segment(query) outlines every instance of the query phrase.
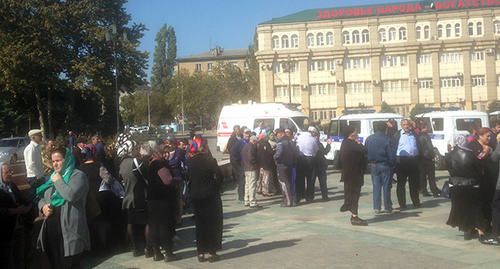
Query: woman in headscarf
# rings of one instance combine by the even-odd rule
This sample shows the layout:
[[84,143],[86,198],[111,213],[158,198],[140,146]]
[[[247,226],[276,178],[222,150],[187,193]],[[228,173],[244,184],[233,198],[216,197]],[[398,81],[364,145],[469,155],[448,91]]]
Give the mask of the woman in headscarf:
[[178,190],[177,205],[176,225],[181,225],[182,221],[183,207],[184,203],[184,199],[187,195],[187,183],[185,180],[183,170],[186,165],[186,157],[184,151],[178,147],[178,140],[173,136],[168,136],[165,141],[165,145],[170,149],[168,161],[169,166],[173,173],[173,178],[178,178],[182,180],[182,184]]
[[222,248],[222,237],[223,219],[222,204],[220,196],[223,179],[223,175],[216,161],[209,152],[207,141],[200,136],[197,136],[190,145],[190,151],[188,154],[188,169],[190,176],[190,187],[196,227],[196,240],[198,256],[198,261],[201,262],[205,261],[205,253],[209,253],[208,260],[211,262],[219,261],[220,257],[216,252]]
[[[20,244],[19,239],[14,237],[15,231],[16,223],[20,217],[28,213],[30,209],[31,204],[25,204],[26,200],[22,199],[21,193],[15,184],[11,181],[12,177],[12,172],[8,164],[0,161],[1,174],[0,175],[0,268],[14,268],[25,267],[19,263],[28,262],[21,259],[25,258],[25,253],[16,253],[15,257],[20,257],[14,263],[12,248],[13,250],[13,244]],[[25,236],[20,238],[25,238]]]
[[[168,262],[179,260],[181,256],[173,254],[173,238],[175,234],[175,222],[177,199],[177,190],[181,183],[180,179],[174,178],[168,163],[169,153],[169,148],[162,144],[158,145],[149,162],[148,177],[148,188],[147,190],[149,227],[150,231],[150,242],[154,253],[153,257],[154,261],[164,260]],[[161,246],[166,252],[166,258],[160,251]]]
[[75,160],[73,154],[66,148],[59,148],[54,151],[51,156],[53,165],[55,170],[48,181],[37,189],[37,197],[41,198],[38,205],[45,218],[40,232],[37,245],[46,253],[52,268],[76,268],[80,267],[80,261],[82,257],[82,251],[90,249],[90,241],[85,211],[85,206],[88,189],[88,182],[84,173],[79,170],[75,170]]
[[481,203],[479,187],[482,172],[481,165],[479,160],[468,146],[469,142],[465,135],[457,135],[455,138],[455,147],[445,158],[447,168],[449,172],[450,176],[449,182],[450,186],[451,209],[449,217],[446,223],[453,227],[458,227],[460,231],[464,231],[464,239],[469,240],[475,238],[479,232],[479,240],[482,241],[486,240],[484,233],[487,226],[481,208]]

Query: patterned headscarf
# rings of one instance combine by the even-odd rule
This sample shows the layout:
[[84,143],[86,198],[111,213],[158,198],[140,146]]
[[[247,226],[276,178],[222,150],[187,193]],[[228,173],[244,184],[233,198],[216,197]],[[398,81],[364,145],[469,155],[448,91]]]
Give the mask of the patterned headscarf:
[[469,141],[465,135],[460,134],[455,136],[455,145],[459,148],[467,151],[471,151],[472,150],[468,148]]
[[202,151],[206,145],[206,141],[203,137],[199,136],[196,136],[190,145],[190,151],[187,153],[188,157],[191,157],[201,152],[203,152]]

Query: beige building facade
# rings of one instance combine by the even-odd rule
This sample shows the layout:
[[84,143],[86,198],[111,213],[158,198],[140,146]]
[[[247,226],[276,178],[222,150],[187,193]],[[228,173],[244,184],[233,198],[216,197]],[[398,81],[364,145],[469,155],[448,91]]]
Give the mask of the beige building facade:
[[246,49],[235,49],[225,50],[219,47],[212,49],[212,50],[182,58],[177,59],[177,65],[174,71],[178,72],[181,70],[185,70],[192,74],[195,72],[210,72],[214,70],[217,66],[226,64],[228,63],[238,67],[242,70],[248,69],[246,58],[248,50]]
[[342,115],[342,111],[352,109],[371,109],[380,110],[383,101],[404,116],[408,116],[411,109],[419,102],[427,107],[457,107],[461,109],[486,111],[488,103],[500,97],[500,49],[497,44],[500,37],[500,0],[459,0],[455,1],[418,1],[365,6],[307,10],[259,24],[258,28],[259,50],[257,54],[260,70],[261,102],[289,102],[302,104],[302,108],[312,119],[326,123],[330,118]]

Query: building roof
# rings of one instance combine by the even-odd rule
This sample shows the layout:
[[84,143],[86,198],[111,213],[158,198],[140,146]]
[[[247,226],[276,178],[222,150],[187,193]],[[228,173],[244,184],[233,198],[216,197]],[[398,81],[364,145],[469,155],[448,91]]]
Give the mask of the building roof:
[[414,14],[430,12],[454,10],[459,9],[463,9],[482,8],[491,6],[496,7],[500,6],[500,5],[493,1],[489,4],[488,1],[479,1],[474,5],[466,1],[445,1],[441,2],[427,1],[412,1],[408,2],[402,2],[371,5],[352,6],[331,8],[313,9],[306,10],[289,15],[267,21],[259,24],[260,25],[273,24],[318,21],[322,21],[363,17],[372,16],[393,15]]
[[248,49],[232,49],[226,50],[216,48],[199,54],[177,59],[177,62],[189,62],[204,61],[208,61],[212,60],[215,61],[224,60],[241,59],[245,59],[248,51]]

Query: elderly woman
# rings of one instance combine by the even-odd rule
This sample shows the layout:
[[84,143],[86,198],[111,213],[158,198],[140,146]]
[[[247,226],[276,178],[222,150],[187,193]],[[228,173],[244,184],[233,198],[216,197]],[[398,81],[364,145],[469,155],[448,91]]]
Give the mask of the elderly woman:
[[209,253],[208,260],[211,262],[219,261],[220,257],[216,252],[221,249],[222,237],[223,219],[222,204],[220,195],[223,178],[222,172],[218,166],[216,161],[209,153],[207,141],[201,137],[196,137],[190,146],[190,151],[188,154],[188,168],[190,176],[191,197],[194,211],[196,230],[196,240],[198,255],[198,261],[201,262],[205,261],[205,252]]
[[69,149],[63,148],[59,148],[54,151],[51,156],[53,166],[55,170],[48,181],[37,189],[37,197],[41,198],[38,205],[45,218],[40,232],[37,245],[46,253],[52,268],[78,268],[83,250],[90,250],[90,240],[85,211],[85,206],[88,189],[88,182],[84,173],[79,170],[75,170],[75,160]]
[[479,160],[468,146],[469,142],[465,135],[457,135],[455,138],[455,147],[450,153],[446,155],[446,165],[450,175],[449,181],[451,185],[450,193],[451,203],[451,209],[449,217],[446,223],[453,227],[458,227],[460,231],[464,231],[464,239],[469,240],[476,237],[479,231],[479,241],[485,241],[484,232],[487,226],[481,208],[481,201],[479,188],[480,180],[482,173],[481,165]]
[[[168,262],[179,260],[181,256],[173,254],[173,238],[175,234],[175,223],[177,200],[177,190],[181,183],[180,179],[174,178],[168,162],[169,154],[171,149],[163,144],[158,145],[150,160],[147,176],[148,180],[148,186],[147,190],[149,227],[150,243],[153,249],[154,255],[153,257],[154,261],[164,260]],[[166,258],[160,251],[161,246],[166,252]]]

